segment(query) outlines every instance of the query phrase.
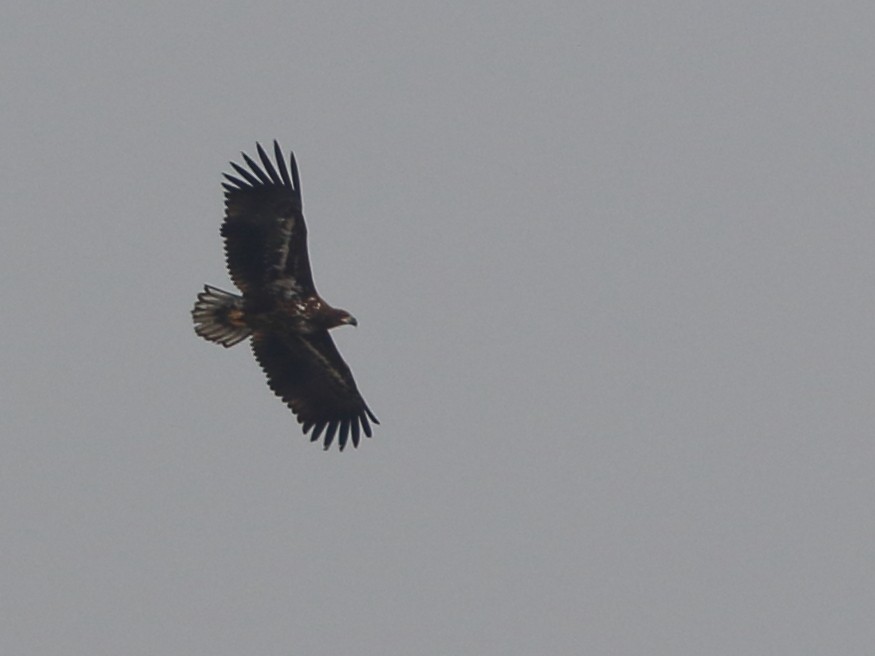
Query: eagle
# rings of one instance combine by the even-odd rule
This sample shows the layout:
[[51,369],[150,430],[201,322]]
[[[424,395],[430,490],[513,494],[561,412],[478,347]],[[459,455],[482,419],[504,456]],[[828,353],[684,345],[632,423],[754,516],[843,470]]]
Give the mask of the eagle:
[[322,439],[327,451],[336,437],[341,452],[350,440],[357,447],[362,433],[370,438],[373,432],[369,421],[380,424],[358,390],[352,374],[329,334],[331,328],[358,323],[349,312],[330,306],[316,291],[310,266],[298,168],[292,152],[287,165],[278,142],[273,142],[276,167],[260,144],[255,144],[262,167],[242,152],[247,169],[231,161],[235,174],[224,173],[225,217],[221,228],[228,272],[240,295],[205,285],[192,310],[195,332],[207,340],[229,348],[251,337],[251,347],[272,391],[288,405],[312,442]]

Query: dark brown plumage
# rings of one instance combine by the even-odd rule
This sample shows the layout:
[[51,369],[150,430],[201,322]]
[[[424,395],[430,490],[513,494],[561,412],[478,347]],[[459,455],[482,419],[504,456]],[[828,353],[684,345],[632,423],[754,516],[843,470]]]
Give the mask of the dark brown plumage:
[[236,175],[225,174],[225,220],[221,228],[229,274],[243,295],[229,293],[207,285],[192,309],[196,333],[206,339],[230,347],[251,336],[252,349],[267,377],[270,388],[290,407],[313,442],[322,437],[327,450],[336,437],[342,451],[349,439],[357,447],[361,434],[372,437],[370,422],[379,423],[360,395],[352,375],[327,331],[333,327],[358,323],[348,312],[332,307],[317,295],[310,268],[298,170],[293,152],[287,168],[279,144],[274,141],[275,166],[259,143],[256,147],[262,167],[246,155],[241,155],[249,169],[231,162]]

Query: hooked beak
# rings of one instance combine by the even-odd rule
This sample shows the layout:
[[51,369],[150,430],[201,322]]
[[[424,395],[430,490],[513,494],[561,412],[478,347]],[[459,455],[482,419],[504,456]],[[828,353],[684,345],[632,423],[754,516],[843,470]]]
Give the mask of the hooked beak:
[[355,326],[359,325],[358,324],[357,320],[351,315],[346,318],[345,317],[344,323],[350,325]]

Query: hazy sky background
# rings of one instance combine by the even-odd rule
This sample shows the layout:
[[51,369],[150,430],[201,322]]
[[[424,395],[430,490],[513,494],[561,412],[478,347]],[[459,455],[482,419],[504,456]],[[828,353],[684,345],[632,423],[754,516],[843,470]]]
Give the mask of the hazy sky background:
[[[587,654],[606,655],[871,654],[875,640],[875,303],[875,40],[872,2],[268,2],[113,2],[7,2],[0,25],[2,170],[2,397],[0,653],[18,656]],[[276,138],[299,158],[316,284],[327,300],[354,313],[361,325],[334,334],[381,426],[358,450],[324,452],[306,440],[290,412],[269,390],[246,344],[227,351],[194,336],[189,309],[204,282],[229,288],[219,233],[222,211],[220,175],[240,152]]]

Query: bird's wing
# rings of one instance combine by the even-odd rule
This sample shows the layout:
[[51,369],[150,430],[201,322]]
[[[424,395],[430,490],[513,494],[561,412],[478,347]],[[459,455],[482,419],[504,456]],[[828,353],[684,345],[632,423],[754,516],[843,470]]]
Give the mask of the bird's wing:
[[225,174],[225,219],[222,226],[228,270],[235,285],[243,291],[256,290],[278,279],[287,279],[298,292],[304,294],[315,294],[307,247],[307,233],[303,215],[299,175],[294,155],[290,153],[288,168],[279,145],[274,141],[276,168],[260,144],[256,144],[262,167],[245,154],[241,154],[249,169],[234,163],[230,163],[237,175]]
[[342,451],[350,437],[353,445],[357,447],[362,431],[368,438],[372,435],[369,419],[378,425],[378,420],[367,406],[357,388],[351,372],[327,331],[304,335],[286,331],[255,331],[252,340],[252,347],[256,358],[267,376],[269,386],[293,410],[306,435],[312,428],[311,441],[317,441],[324,432],[324,447],[328,450],[336,435]]

